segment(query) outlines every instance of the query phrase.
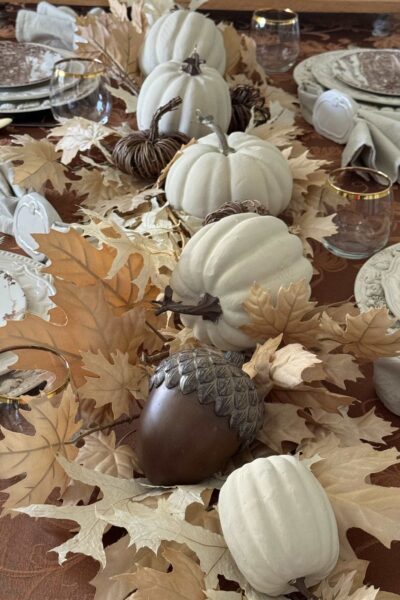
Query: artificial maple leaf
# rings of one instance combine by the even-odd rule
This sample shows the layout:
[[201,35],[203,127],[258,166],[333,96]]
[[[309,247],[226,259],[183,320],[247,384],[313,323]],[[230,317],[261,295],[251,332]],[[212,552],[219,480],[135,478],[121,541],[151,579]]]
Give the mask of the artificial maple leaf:
[[201,344],[198,339],[194,337],[193,330],[187,327],[182,328],[184,329],[179,330],[172,328],[167,328],[161,331],[163,335],[168,337],[168,343],[169,351],[171,355],[182,350],[197,347]]
[[96,147],[104,153],[108,154],[100,142],[103,139],[111,135],[116,135],[115,131],[98,122],[88,120],[81,117],[73,117],[62,124],[51,129],[48,137],[62,138],[57,142],[56,151],[62,151],[61,162],[66,165],[71,162],[78,152],[83,152],[90,149],[92,146]]
[[292,389],[303,382],[303,375],[306,370],[322,362],[314,354],[304,349],[301,344],[293,343],[285,346],[276,352],[272,361],[270,369],[271,380],[274,386],[286,389]]
[[371,309],[356,316],[347,315],[344,328],[325,313],[322,314],[321,321],[322,339],[332,340],[342,346],[345,352],[348,352],[360,359],[369,360],[374,360],[380,357],[396,356],[400,351],[400,332],[388,333],[388,329],[393,326],[395,319],[390,318],[387,308],[381,308]]
[[110,12],[115,16],[121,21],[125,21],[128,20],[127,7],[127,5],[121,3],[117,0],[109,0],[109,2]]
[[323,379],[343,389],[346,389],[345,381],[355,381],[360,378],[363,378],[364,376],[359,367],[352,356],[348,354],[339,354],[322,353],[317,356],[321,359],[325,375]]
[[13,183],[27,188],[31,188],[37,192],[41,192],[47,182],[51,183],[54,189],[60,193],[65,189],[66,184],[71,182],[66,176],[67,171],[65,167],[60,164],[60,159],[61,153],[57,152],[53,144],[47,140],[36,140],[25,134],[13,136],[13,141],[17,146],[1,146],[0,151],[0,159],[6,162],[10,161],[14,163],[22,162],[22,164],[13,165]]
[[244,597],[242,593],[222,591],[218,590],[206,590],[206,596],[207,600],[244,600]]
[[76,447],[69,443],[73,437],[80,429],[81,423],[77,422],[78,402],[72,388],[68,387],[63,394],[58,405],[53,405],[52,401],[44,396],[30,403],[30,411],[24,412],[24,418],[35,428],[35,435],[28,435],[4,429],[0,429],[5,438],[0,441],[0,479],[6,479],[20,475],[25,474],[24,478],[11,485],[3,491],[9,495],[4,505],[6,512],[14,508],[26,506],[31,503],[44,502],[55,488],[60,488],[61,495],[66,488],[69,478],[62,467],[56,460],[58,452],[69,459],[74,459],[78,451]]
[[376,486],[370,483],[370,474],[382,471],[398,461],[398,451],[393,448],[377,452],[369,444],[360,444],[349,447],[338,447],[339,440],[332,434],[319,441],[308,440],[300,447],[303,457],[319,457],[323,459],[313,463],[311,469],[327,493],[333,508],[338,526],[341,549],[341,556],[345,559],[350,559],[355,556],[346,536],[347,530],[354,527],[362,529],[377,539],[388,548],[393,540],[400,539],[400,488]]
[[218,28],[221,32],[223,38],[226,55],[226,62],[225,73],[228,75],[235,70],[236,65],[240,60],[241,53],[240,52],[240,35],[236,29],[232,25],[225,22],[218,23]]
[[270,293],[257,284],[253,285],[247,298],[243,305],[244,309],[250,317],[250,324],[240,327],[244,332],[255,339],[265,341],[271,337],[275,337],[282,333],[284,344],[298,343],[310,348],[315,346],[317,334],[319,329],[319,315],[307,316],[317,303],[309,300],[310,292],[308,284],[303,280],[292,284],[286,288],[282,286],[279,290],[275,301]]
[[301,214],[296,214],[293,219],[293,222],[289,229],[291,233],[295,234],[301,239],[305,256],[313,256],[313,251],[312,247],[307,240],[310,238],[322,242],[326,238],[337,233],[337,226],[334,222],[335,214],[328,216],[318,216],[319,211],[313,208],[309,208]]
[[270,371],[273,358],[282,340],[283,334],[281,334],[276,337],[268,339],[263,345],[258,344],[250,360],[242,366],[242,370],[251,378],[262,385],[270,383],[271,381]]
[[319,593],[321,586],[329,585],[331,587],[337,584],[341,578],[345,575],[351,574],[352,578],[352,585],[350,591],[354,591],[363,586],[364,581],[369,563],[367,560],[363,560],[358,558],[354,558],[349,560],[342,560],[340,557],[333,571],[317,586],[315,586],[314,591],[318,597],[322,594]]
[[123,577],[131,583],[131,589],[137,589],[129,598],[133,600],[172,600],[182,599],[183,600],[204,600],[205,596],[204,591],[204,574],[196,562],[181,552],[172,548],[166,548],[161,555],[171,564],[172,570],[167,573],[146,567],[138,567],[135,573]]
[[289,403],[304,408],[321,408],[328,412],[337,412],[339,408],[352,404],[356,399],[345,395],[332,393],[324,387],[307,385],[300,385],[293,389],[283,389],[273,388],[268,399],[272,402]]
[[323,582],[319,588],[318,591],[319,598],[323,600],[375,600],[379,590],[372,587],[363,586],[357,589],[353,592],[351,592],[354,577],[356,573],[355,572],[351,572],[346,575],[342,575],[338,582],[332,588],[327,582]]
[[304,418],[299,415],[300,409],[298,406],[287,404],[278,404],[266,402],[263,426],[257,435],[257,439],[276,452],[282,453],[282,444],[286,441],[290,441],[299,444],[305,439],[313,436],[310,430],[307,426]]
[[86,376],[86,383],[80,388],[79,392],[83,397],[95,400],[95,407],[101,407],[111,402],[114,418],[119,418],[122,414],[131,415],[140,412],[140,405],[135,400],[147,400],[149,388],[149,370],[143,365],[137,365],[131,364],[128,354],[124,354],[117,349],[116,352],[111,352],[109,360],[105,358],[102,353],[82,352],[83,362],[83,368],[92,374]]
[[108,84],[107,88],[111,93],[115,97],[121,100],[125,103],[125,112],[128,114],[136,112],[137,108],[138,97],[131,92],[126,90],[122,87],[118,87],[116,88]]

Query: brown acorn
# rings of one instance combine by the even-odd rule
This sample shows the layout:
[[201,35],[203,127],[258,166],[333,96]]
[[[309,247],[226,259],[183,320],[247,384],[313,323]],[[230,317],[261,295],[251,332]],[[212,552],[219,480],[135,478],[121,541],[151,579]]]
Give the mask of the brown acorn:
[[147,478],[154,484],[165,485],[196,483],[223,469],[230,457],[241,447],[252,442],[262,424],[264,412],[264,401],[258,394],[254,382],[240,369],[244,357],[236,353],[223,353],[214,349],[202,347],[179,352],[161,362],[151,380],[151,392],[140,419],[136,448],[140,464]]
[[267,215],[271,213],[257,200],[246,200],[241,202],[226,202],[217,209],[207,214],[202,224],[205,225],[216,222],[224,218],[233,214],[250,213],[255,213],[261,215]]
[[229,126],[228,133],[236,131],[240,131],[244,132],[249,124],[251,117],[251,112],[254,107],[256,126],[261,125],[269,120],[270,116],[269,108],[265,104],[265,99],[257,88],[250,85],[245,85],[241,84],[234,87],[230,90],[232,106],[232,114],[231,121]]
[[176,132],[169,134],[160,134],[158,126],[161,118],[164,114],[177,108],[182,102],[181,97],[176,97],[166,104],[157,109],[152,119],[149,129],[132,133],[118,141],[113,150],[112,159],[116,167],[128,174],[141,177],[149,180],[153,180],[157,179],[161,172],[172,159],[181,146],[189,142],[189,137],[180,132]]

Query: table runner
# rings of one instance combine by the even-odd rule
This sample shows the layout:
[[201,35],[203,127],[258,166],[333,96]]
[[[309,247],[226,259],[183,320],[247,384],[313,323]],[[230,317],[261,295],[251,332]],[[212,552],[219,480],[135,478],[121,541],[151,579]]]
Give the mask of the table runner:
[[[69,537],[69,524],[46,520],[35,521],[22,514],[12,521],[8,517],[0,520],[0,600],[91,600],[94,596],[94,589],[89,583],[99,568],[95,561],[75,554],[61,568],[58,564],[56,555],[47,551]],[[301,59],[316,53],[359,45],[370,47],[398,47],[400,43],[400,18],[395,18],[392,36],[384,38],[372,38],[369,25],[350,29],[335,24],[322,27],[317,18],[314,24],[308,21],[302,29]],[[350,297],[353,293],[354,279],[363,261],[349,261],[333,256],[318,244],[314,244],[314,263],[319,273],[312,279],[313,295],[320,303],[339,301]],[[370,536],[359,530],[350,530],[349,538],[359,557],[371,561],[367,573],[366,583],[400,594],[400,542],[393,543],[389,551]],[[321,137],[303,120],[298,121],[304,132],[300,139],[312,153],[313,157],[332,161],[332,168],[339,166],[342,147]],[[361,383],[348,385],[348,392],[363,401],[355,410],[360,414],[367,412],[376,402],[370,372]],[[74,199],[64,199],[55,193],[49,197],[64,220],[68,222],[76,220]],[[397,185],[395,189],[394,216],[391,243],[400,242],[400,191]],[[400,486],[400,466],[395,466],[379,477],[379,484]],[[290,73],[272,77],[273,84],[295,94],[296,86]],[[44,137],[45,129],[10,129],[6,132],[0,132],[0,144],[11,133],[29,133],[36,137]],[[378,415],[384,416],[399,428],[400,420],[389,413],[378,403]],[[0,249],[21,252],[11,237],[6,237]],[[400,431],[392,435],[393,443],[400,450]],[[116,530],[108,532],[107,537],[113,541],[119,536]],[[12,30],[0,30],[0,37],[12,36]]]

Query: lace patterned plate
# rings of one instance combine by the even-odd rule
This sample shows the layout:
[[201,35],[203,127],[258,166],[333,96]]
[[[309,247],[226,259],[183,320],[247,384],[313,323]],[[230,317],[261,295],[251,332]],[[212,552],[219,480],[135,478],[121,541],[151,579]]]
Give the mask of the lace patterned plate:
[[372,93],[382,95],[396,96],[400,97],[400,50],[394,50],[355,51],[338,59],[332,63],[332,71],[335,77],[346,84],[361,90]]
[[17,320],[22,318],[26,309],[27,303],[25,295],[21,287],[14,277],[7,271],[0,270],[0,327],[6,324],[6,321],[10,319]]
[[51,78],[53,66],[56,61],[61,59],[61,55],[53,50],[40,45],[27,43],[19,43],[7,41],[0,41],[0,88],[5,88],[24,87],[47,81]]

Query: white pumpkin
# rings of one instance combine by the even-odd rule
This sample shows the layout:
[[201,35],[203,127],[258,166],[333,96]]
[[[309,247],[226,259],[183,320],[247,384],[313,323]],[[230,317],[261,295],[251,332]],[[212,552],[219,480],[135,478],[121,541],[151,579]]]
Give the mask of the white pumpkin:
[[296,581],[300,584],[303,577],[307,586],[316,584],[329,574],[337,563],[339,551],[338,529],[334,514],[326,493],[305,463],[290,455],[257,459],[232,472],[221,489],[218,507],[222,530],[229,549],[239,569],[251,585],[258,591],[274,596],[296,591],[288,582]]
[[137,118],[139,130],[149,129],[155,111],[176,96],[180,96],[183,102],[179,108],[164,115],[159,122],[159,129],[161,133],[169,133],[179,131],[191,137],[200,137],[205,135],[208,131],[207,125],[200,122],[196,117],[196,110],[206,113],[212,113],[216,121],[223,131],[227,131],[230,121],[232,108],[228,84],[216,70],[202,63],[199,55],[195,52],[182,62],[170,61],[156,67],[144,82],[139,93],[137,109]]
[[167,175],[165,190],[168,201],[175,208],[197,217],[203,218],[226,202],[239,202],[251,199],[257,200],[274,216],[280,214],[288,205],[291,199],[293,186],[293,179],[289,163],[277,147],[255,136],[240,132],[235,132],[226,137],[211,117],[200,119],[211,126],[216,132],[198,140],[199,143],[186,148],[179,159],[173,164]]
[[170,60],[181,61],[191,54],[195,47],[200,55],[206,60],[209,66],[218,70],[222,75],[225,71],[226,59],[226,54],[222,35],[220,31],[212,20],[197,12],[183,9],[179,9],[166,13],[155,22],[147,33],[139,54],[139,65],[141,70],[146,76],[154,70],[156,66]]
[[272,216],[262,216],[252,213],[244,213],[229,216],[203,227],[193,236],[185,247],[173,272],[170,283],[175,298],[184,304],[194,306],[207,294],[206,300],[220,306],[220,314],[216,320],[204,319],[201,314],[184,314],[180,309],[182,323],[193,329],[195,337],[222,350],[240,350],[256,346],[256,342],[238,328],[249,323],[249,318],[242,306],[247,297],[254,282],[258,283],[275,297],[280,287],[303,279],[309,282],[312,276],[312,265],[303,255],[302,244],[298,237],[289,233],[284,222]]

